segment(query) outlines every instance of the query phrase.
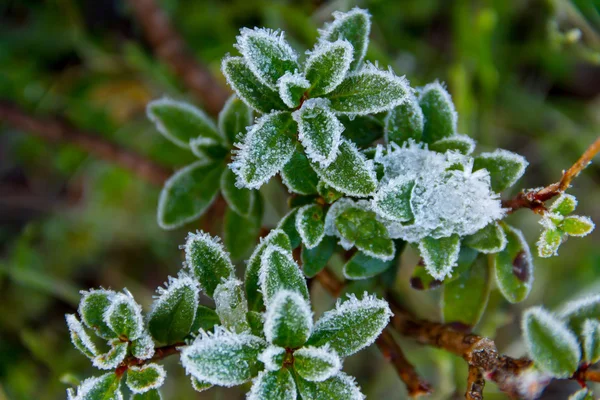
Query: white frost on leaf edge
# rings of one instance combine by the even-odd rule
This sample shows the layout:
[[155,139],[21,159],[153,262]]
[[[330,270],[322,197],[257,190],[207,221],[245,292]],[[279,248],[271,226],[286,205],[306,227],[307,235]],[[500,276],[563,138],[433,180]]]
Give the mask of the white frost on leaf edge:
[[445,103],[449,105],[451,113],[451,124],[453,128],[453,134],[456,134],[458,119],[458,114],[456,110],[453,102],[452,97],[446,88],[444,84],[443,84],[437,80],[418,89],[418,98],[420,103],[423,97],[429,92],[435,90],[440,92]]
[[[70,334],[73,345],[77,348],[76,341],[76,337],[80,341],[83,346],[88,352],[94,356],[98,356],[98,351],[95,345],[88,334],[85,330],[82,323],[78,320],[75,314],[66,314],[65,317]],[[89,357],[86,353],[85,355]]]
[[114,331],[114,327],[112,326],[111,317],[113,313],[117,311],[119,305],[126,304],[133,312],[135,326],[128,338],[130,340],[134,340],[140,337],[144,332],[144,323],[141,306],[137,303],[131,294],[127,289],[124,289],[125,293],[116,293],[109,307],[108,307],[103,315],[104,322]]
[[588,311],[590,309],[596,307],[600,310],[600,295],[593,295],[591,296],[583,297],[567,302],[557,313],[560,318],[564,320],[574,317],[577,317]]
[[[75,394],[73,389],[67,389],[67,396],[68,400],[88,400],[87,396],[97,385],[101,383],[103,379],[109,378],[109,375],[114,375],[113,371],[108,373],[97,377],[91,377],[83,380],[77,388],[77,393]],[[115,392],[115,397],[111,398],[111,400],[123,400],[123,397],[118,387]]]
[[293,108],[297,107],[298,105],[291,96],[289,88],[291,86],[300,87],[306,89],[310,89],[310,84],[303,74],[298,72],[292,73],[288,71],[282,76],[278,79],[277,84],[278,91],[279,95],[282,100],[288,107]]
[[562,192],[560,195],[551,205],[548,210],[549,212],[553,213],[557,212],[557,208],[565,201],[570,202],[573,206],[573,211],[575,210],[578,204],[578,201],[575,196]]
[[200,291],[199,282],[187,274],[187,272],[181,271],[176,278],[168,276],[168,281],[164,283],[164,287],[160,286],[156,289],[157,295],[152,296],[154,300],[151,309],[147,314],[147,320],[149,320],[156,310],[156,309],[161,307],[171,293],[183,287],[189,287],[194,292],[195,302],[195,308],[197,308],[199,303],[198,298]]
[[323,56],[331,51],[335,51],[338,48],[343,48],[344,52],[342,59],[342,67],[338,72],[338,74],[333,76],[329,83],[321,90],[322,94],[320,95],[324,95],[335,89],[343,80],[348,72],[353,59],[353,53],[354,49],[350,42],[344,39],[331,42],[324,40],[319,40],[313,51],[307,51],[308,58],[306,60],[304,69],[305,73]]
[[258,360],[262,362],[267,370],[271,371],[275,371],[281,369],[282,365],[276,362],[276,357],[280,356],[285,354],[286,352],[285,348],[274,345],[270,345],[258,356]]
[[[304,215],[307,211],[315,207],[320,207],[315,204],[308,204],[299,208],[296,214],[295,221],[295,226],[297,231],[300,236],[303,243],[307,249],[311,249],[317,246],[321,242],[325,235],[325,229],[323,225],[323,231],[320,235],[315,238],[310,238],[307,234],[305,229],[305,224],[303,223]],[[325,224],[324,219],[320,221],[313,221]],[[325,218],[325,216],[322,217]]]
[[[270,303],[277,294],[277,292],[270,298],[267,297],[267,291],[265,288],[267,284],[268,274],[269,273],[268,268],[270,266],[269,259],[274,252],[280,253],[288,262],[294,266],[294,273],[299,281],[303,282],[305,287],[307,288],[305,277],[293,256],[291,251],[289,251],[275,244],[270,244],[265,248],[261,257],[261,264],[259,272],[259,285],[265,304]],[[308,293],[308,288],[305,292]]]
[[453,252],[448,254],[448,263],[444,265],[438,266],[440,268],[438,270],[434,270],[433,267],[436,266],[432,255],[427,247],[423,244],[423,240],[419,241],[418,247],[420,254],[423,259],[425,264],[425,268],[430,275],[437,280],[443,281],[445,277],[451,277],[453,268],[458,265],[458,261],[460,250],[460,239],[459,237],[458,245],[453,248]]
[[355,202],[351,198],[342,197],[330,206],[330,207],[325,218],[325,235],[338,237],[340,246],[346,250],[350,250],[354,246],[354,242],[352,242],[343,237],[335,225],[335,221],[340,214],[351,208],[357,208],[366,211],[372,211],[370,202],[367,200],[359,200]]
[[96,356],[92,361],[93,366],[99,369],[105,370],[109,370],[117,368],[125,358],[127,354],[128,346],[129,346],[127,342],[122,342],[118,339],[114,339],[110,344],[110,348],[107,353]]
[[459,141],[468,144],[469,147],[467,151],[466,155],[470,155],[475,149],[476,145],[476,141],[469,136],[468,135],[455,133],[454,135],[437,140],[434,144],[449,142]]
[[133,393],[140,394],[145,393],[150,390],[159,388],[163,385],[166,377],[166,372],[163,366],[155,363],[153,363],[140,366],[130,366],[128,371],[142,372],[148,369],[153,369],[157,371],[158,375],[157,379],[151,384],[147,386],[141,388],[131,385],[129,381],[130,373],[132,372],[128,372],[127,375],[126,383],[129,388]]
[[588,319],[584,321],[581,334],[583,352],[587,362],[591,364],[598,362],[599,351],[597,350],[600,345],[600,321],[592,319]]
[[270,301],[264,318],[264,331],[267,342],[272,343],[275,338],[275,330],[284,316],[278,313],[280,310],[280,305],[284,302],[291,300],[296,305],[301,317],[306,323],[308,330],[307,338],[309,337],[313,326],[313,314],[309,304],[303,296],[296,292],[288,290],[279,290]]
[[[230,254],[226,250],[219,236],[213,236],[201,230],[197,230],[196,233],[189,232],[186,238],[186,242],[183,246],[185,257],[185,264],[191,274],[194,274],[194,267],[192,261],[192,247],[195,242],[203,242],[208,247],[215,251],[221,259],[222,258],[225,262],[230,272],[230,276],[234,274],[235,268],[231,260]],[[202,283],[198,282],[198,283],[202,290]]]
[[78,313],[81,318],[83,323],[90,329],[94,329],[94,326],[89,326],[84,317],[85,313],[86,301],[88,296],[99,293],[107,295],[109,301],[113,301],[112,300],[116,294],[116,292],[112,290],[109,290],[101,288],[99,289],[80,290],[80,294],[82,295],[78,308]]
[[132,343],[132,354],[137,358],[142,360],[146,360],[152,358],[155,352],[155,345],[153,340],[151,336],[148,332],[144,332],[141,337]]
[[[323,28],[318,30],[319,35],[321,39],[326,41],[331,32],[342,24],[348,19],[358,14],[364,15],[367,22],[366,28],[369,33],[371,29],[371,16],[368,10],[363,9],[356,7],[347,12],[335,11],[333,13],[334,20],[325,24]],[[361,55],[360,53],[358,59],[362,59],[365,57],[368,47],[368,36],[367,41]]]
[[[229,142],[229,138],[225,130],[224,121],[225,123],[225,115],[227,115],[234,102],[239,99],[245,105],[248,119],[251,122],[253,118],[253,112],[251,107],[247,106],[245,102],[240,98],[239,98],[237,94],[232,94],[228,99],[219,113],[218,120],[217,124],[219,133],[224,137],[227,138],[227,144],[234,144]],[[235,132],[235,135],[239,134],[241,132]]]
[[514,163],[519,165],[519,169],[509,185],[509,187],[511,186],[522,177],[526,169],[529,164],[527,160],[522,156],[516,153],[503,149],[497,149],[492,152],[485,152],[478,155],[477,154],[477,158],[484,159],[502,159],[514,162]]
[[[284,397],[273,397],[273,400],[294,400],[298,399],[297,394],[296,384],[292,376],[291,372],[287,369],[282,369],[281,372],[287,371],[287,376],[288,380],[285,382],[277,382],[285,384],[280,386],[278,391],[283,391]],[[246,400],[272,400],[269,398],[265,398],[261,392],[261,384],[266,375],[275,371],[261,371],[257,376],[257,377],[253,379],[251,389],[247,394]],[[269,395],[273,395],[271,392]],[[278,395],[283,393],[277,393]]]
[[[385,198],[390,192],[395,192],[396,186],[403,186],[412,182],[414,185],[414,180],[403,176],[398,176],[384,183],[382,183],[373,196],[371,203],[372,211],[384,218],[390,221],[399,222],[408,222],[410,219],[396,217],[380,207],[379,202]],[[411,193],[407,201],[410,209],[410,197],[412,197],[412,188]]]
[[294,352],[294,356],[306,355],[306,357],[317,358],[330,364],[332,366],[323,375],[317,378],[313,377],[311,378],[301,375],[304,379],[315,382],[321,382],[339,373],[342,367],[342,361],[335,350],[329,348],[327,344],[321,347],[310,346],[302,347]]
[[589,230],[583,233],[579,234],[574,234],[567,232],[566,232],[569,236],[576,237],[584,237],[591,233],[595,228],[595,224],[592,220],[592,219],[586,216],[570,215],[566,217],[565,216],[565,220],[570,219],[574,219],[585,224],[589,226]]

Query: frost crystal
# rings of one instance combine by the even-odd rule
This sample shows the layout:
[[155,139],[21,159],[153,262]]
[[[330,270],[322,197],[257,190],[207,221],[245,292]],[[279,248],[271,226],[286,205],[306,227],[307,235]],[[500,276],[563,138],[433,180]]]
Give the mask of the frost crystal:
[[281,369],[284,358],[286,352],[285,348],[271,345],[264,350],[258,357],[259,361],[261,361],[265,366],[267,370],[273,371]]

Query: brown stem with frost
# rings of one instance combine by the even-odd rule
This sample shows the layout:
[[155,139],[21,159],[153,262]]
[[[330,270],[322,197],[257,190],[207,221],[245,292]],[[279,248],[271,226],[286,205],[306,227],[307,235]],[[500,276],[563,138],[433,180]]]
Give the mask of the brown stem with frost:
[[164,62],[180,77],[187,87],[203,105],[208,113],[214,116],[218,115],[229,94],[213,77],[210,71],[193,56],[184,41],[173,27],[165,12],[158,6],[154,0],[129,0],[136,18],[139,22],[147,39],[152,47],[156,56]]
[[465,400],[483,400],[483,392],[485,385],[485,380],[481,371],[478,367],[473,366],[469,365],[468,369],[467,388],[465,395]]

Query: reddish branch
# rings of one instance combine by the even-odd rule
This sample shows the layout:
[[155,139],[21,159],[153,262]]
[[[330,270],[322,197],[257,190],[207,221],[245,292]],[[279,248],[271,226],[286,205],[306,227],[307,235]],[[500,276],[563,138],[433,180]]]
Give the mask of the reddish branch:
[[59,118],[41,118],[25,112],[9,102],[0,100],[0,121],[5,122],[14,127],[50,141],[71,144],[95,156],[113,163],[131,171],[153,184],[162,185],[171,173],[168,169],[158,165],[153,161],[138,154],[107,141],[98,134],[78,130],[69,123]]
[[195,59],[180,36],[174,28],[163,10],[158,7],[154,0],[129,0],[136,18],[142,26],[145,35],[157,56],[175,72],[203,105],[207,112],[213,115],[218,114],[229,95],[227,91],[217,83],[209,70]]
[[596,154],[600,151],[600,137],[587,148],[583,154],[569,169],[564,172],[560,181],[547,186],[541,189],[531,191],[521,192],[514,198],[504,202],[503,206],[510,209],[513,212],[521,208],[528,208],[538,213],[542,213],[546,210],[544,202],[562,193],[569,188],[572,180],[579,175],[582,170],[587,167]]

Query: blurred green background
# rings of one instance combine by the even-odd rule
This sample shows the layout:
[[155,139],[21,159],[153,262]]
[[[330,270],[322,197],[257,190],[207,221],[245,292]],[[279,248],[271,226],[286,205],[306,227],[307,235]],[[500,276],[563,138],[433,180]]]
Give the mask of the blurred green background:
[[[438,79],[446,82],[459,112],[459,130],[476,138],[481,151],[502,147],[525,155],[530,163],[526,176],[514,187],[540,187],[557,180],[600,133],[600,0],[389,0],[355,1],[168,0],[160,2],[199,59],[206,63],[221,83],[220,59],[232,49],[239,27],[263,26],[284,29],[290,42],[302,52],[314,45],[318,29],[334,10],[346,10],[358,5],[373,14],[372,43],[367,57],[408,77],[414,87]],[[155,288],[181,268],[182,255],[178,249],[188,231],[200,228],[200,221],[173,232],[160,231],[154,217],[159,189],[131,174],[66,145],[50,144],[0,122],[0,399],[64,399],[66,388],[83,378],[99,373],[70,345],[63,314],[74,312],[81,289],[100,286],[118,289],[126,286],[146,308]],[[167,66],[156,60],[125,0],[0,0],[0,96],[37,115],[62,115],[76,125],[140,153],[173,170],[191,161],[191,155],[166,141],[147,122],[143,108],[150,99],[164,95],[193,100]],[[516,357],[523,354],[518,321],[523,308],[538,303],[554,309],[565,300],[600,291],[600,229],[588,237],[569,241],[560,248],[560,257],[536,260],[534,291],[524,304],[510,305],[495,291],[477,331],[496,339],[500,349]],[[463,398],[467,370],[464,362],[456,357],[400,339],[410,359],[436,389],[433,399]],[[369,399],[406,398],[404,386],[374,346],[348,359],[343,369],[355,376]],[[439,319],[439,292],[416,292],[407,283],[417,256],[409,250],[403,256],[396,286],[407,306],[423,317]],[[163,390],[164,399],[241,399],[246,389],[213,389],[202,394],[194,393],[175,357],[166,363],[169,376]],[[600,169],[597,161],[578,178],[570,192],[579,198],[578,214],[588,215],[600,223]],[[265,223],[272,226],[285,211],[285,191],[275,181],[263,190],[267,198]],[[511,216],[509,221],[522,229],[533,247],[539,233],[538,217],[525,209]],[[563,399],[578,386],[572,382],[557,382],[545,390],[545,399]],[[331,307],[334,301],[315,283],[312,295],[317,314]],[[486,399],[504,399],[493,384],[486,385]]]

